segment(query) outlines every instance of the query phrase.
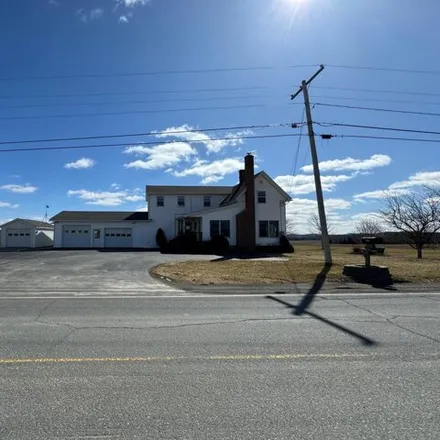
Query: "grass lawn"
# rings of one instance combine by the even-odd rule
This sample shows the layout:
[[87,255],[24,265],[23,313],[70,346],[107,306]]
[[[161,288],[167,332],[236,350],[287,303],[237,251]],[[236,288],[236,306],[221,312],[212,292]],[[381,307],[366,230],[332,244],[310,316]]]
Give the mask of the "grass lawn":
[[[323,267],[323,256],[319,243],[303,242],[294,243],[295,253],[288,256],[285,261],[263,261],[244,260],[206,261],[185,261],[162,264],[153,268],[153,274],[171,279],[172,281],[199,284],[279,284],[297,282],[312,282]],[[385,256],[372,256],[372,264],[388,266],[395,282],[431,283],[440,282],[440,250],[426,249],[422,260],[417,259],[415,250],[406,245],[386,245]],[[352,245],[332,245],[332,251],[334,264],[327,276],[327,281],[343,281],[342,270],[344,264],[364,264],[364,258],[360,255],[351,255]]]

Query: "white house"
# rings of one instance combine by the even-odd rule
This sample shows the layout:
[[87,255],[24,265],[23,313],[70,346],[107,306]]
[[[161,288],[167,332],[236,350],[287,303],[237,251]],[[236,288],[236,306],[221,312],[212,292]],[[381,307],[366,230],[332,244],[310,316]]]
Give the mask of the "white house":
[[50,223],[34,220],[17,218],[0,226],[0,247],[5,248],[28,248],[49,247],[53,245],[54,230],[54,226]]
[[239,172],[239,183],[233,187],[225,186],[146,186],[146,197],[149,212],[99,212],[63,211],[51,219],[55,225],[54,247],[83,248],[117,247],[156,248],[156,231],[161,228],[169,240],[186,231],[194,232],[199,240],[207,241],[214,235],[222,234],[228,238],[231,246],[249,249],[259,245],[279,245],[279,238],[286,228],[286,217],[285,204],[292,199],[264,171],[254,174],[254,156],[248,153],[245,158],[245,168]]

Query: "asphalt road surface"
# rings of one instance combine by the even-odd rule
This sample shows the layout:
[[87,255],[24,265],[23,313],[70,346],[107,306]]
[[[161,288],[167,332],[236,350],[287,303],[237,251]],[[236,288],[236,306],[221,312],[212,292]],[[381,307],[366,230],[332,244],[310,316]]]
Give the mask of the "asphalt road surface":
[[399,295],[380,294],[375,296],[335,295],[316,298],[306,309],[299,307],[300,297],[281,295],[275,297],[229,297],[29,298],[0,298],[0,439],[7,439],[266,439],[348,439],[434,439],[440,439],[440,296],[435,294]]

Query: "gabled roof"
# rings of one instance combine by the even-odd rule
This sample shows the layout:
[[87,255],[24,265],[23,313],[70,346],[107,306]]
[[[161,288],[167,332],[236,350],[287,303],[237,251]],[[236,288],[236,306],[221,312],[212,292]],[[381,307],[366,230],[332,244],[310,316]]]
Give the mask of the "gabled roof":
[[231,191],[228,195],[220,204],[220,206],[225,206],[230,204],[234,202],[237,196],[245,186],[244,183],[239,183],[233,187]]
[[233,187],[229,186],[165,186],[147,185],[146,188],[147,195],[213,195],[226,195],[230,193]]
[[51,221],[61,221],[66,222],[73,221],[77,222],[108,221],[145,221],[149,219],[148,212],[140,211],[101,211],[62,211],[51,218]]
[[17,221],[20,221],[29,224],[29,226],[35,227],[36,228],[53,229],[53,224],[47,222],[29,219],[17,218],[15,219],[10,221],[2,225],[0,225],[0,227],[4,227],[8,225]]
[[[244,182],[235,186],[234,186],[231,192],[220,204],[220,206],[225,206],[235,202],[239,195],[245,190],[246,186]],[[265,171],[261,171],[254,175],[254,180],[260,177],[264,177],[287,201],[291,201],[291,197],[268,175]]]

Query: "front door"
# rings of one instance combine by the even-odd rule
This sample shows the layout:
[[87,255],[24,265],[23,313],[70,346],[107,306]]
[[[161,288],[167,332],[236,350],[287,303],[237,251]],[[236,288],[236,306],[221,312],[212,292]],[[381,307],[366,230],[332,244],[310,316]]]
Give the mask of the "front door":
[[202,241],[201,224],[201,218],[186,218],[185,221],[185,232],[187,232],[194,233],[196,236],[198,241]]

